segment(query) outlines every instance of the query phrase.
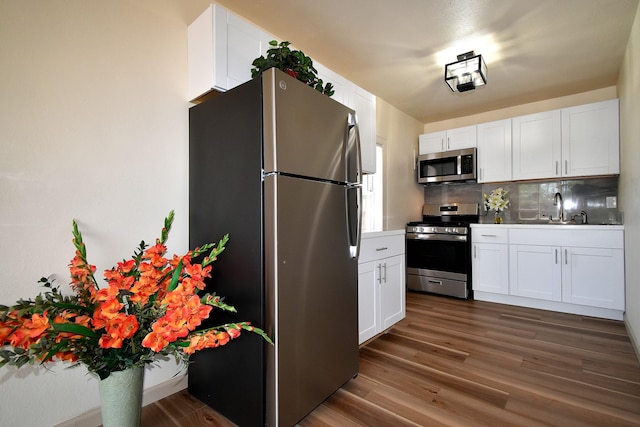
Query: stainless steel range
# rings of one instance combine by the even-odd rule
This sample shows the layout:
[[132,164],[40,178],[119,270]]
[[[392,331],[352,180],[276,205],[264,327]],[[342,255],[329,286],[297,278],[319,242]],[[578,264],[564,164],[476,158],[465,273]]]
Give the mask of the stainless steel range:
[[471,288],[471,239],[470,224],[479,222],[479,204],[463,204],[453,203],[442,205],[425,204],[422,211],[423,221],[409,223],[406,228],[407,250],[407,288],[410,290],[434,293],[466,299],[472,297]]

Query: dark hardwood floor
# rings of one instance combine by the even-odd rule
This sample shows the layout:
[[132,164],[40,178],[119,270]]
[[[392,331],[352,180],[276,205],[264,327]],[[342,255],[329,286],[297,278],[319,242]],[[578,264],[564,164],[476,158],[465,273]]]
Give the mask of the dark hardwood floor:
[[[299,423],[300,427],[321,426],[569,426],[640,426],[640,366],[622,322],[474,301],[464,301],[422,294],[408,293],[406,318],[386,333],[367,343],[360,351],[360,373]],[[142,427],[164,427],[233,426],[231,422],[189,395],[185,390],[143,408]],[[247,410],[253,409],[248,401]]]

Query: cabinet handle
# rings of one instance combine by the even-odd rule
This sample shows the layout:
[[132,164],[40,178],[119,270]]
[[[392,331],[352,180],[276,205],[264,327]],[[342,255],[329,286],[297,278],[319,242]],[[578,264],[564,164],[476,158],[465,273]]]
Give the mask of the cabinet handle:
[[376,248],[376,251],[383,251],[388,249],[388,247],[379,247],[381,248]]
[[566,248],[565,250],[565,265],[569,264],[568,263],[568,252]]
[[479,169],[479,178],[482,182],[483,176],[483,169],[481,166]]
[[447,149],[450,149],[450,139],[451,138],[447,137]]
[[497,237],[497,235],[493,234],[481,234],[482,237]]
[[387,268],[386,263],[383,264],[384,270],[384,281],[386,284],[387,280]]
[[559,165],[557,160],[555,163],[555,175],[558,175],[559,173],[558,169]]
[[478,246],[474,245],[474,259],[477,259],[477,247]]
[[381,268],[381,264],[378,264],[377,269],[378,267],[378,278],[377,280],[380,285],[382,282]]
[[555,249],[555,264],[558,264],[558,249]]
[[440,286],[442,286],[442,281],[440,281],[428,279],[428,283],[431,283],[436,284]]
[[568,174],[568,160],[565,160],[565,175]]

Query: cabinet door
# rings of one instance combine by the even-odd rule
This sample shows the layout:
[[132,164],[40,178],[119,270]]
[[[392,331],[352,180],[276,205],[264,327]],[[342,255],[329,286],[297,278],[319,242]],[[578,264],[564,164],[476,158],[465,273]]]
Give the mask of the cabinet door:
[[437,132],[419,135],[419,154],[427,154],[440,152],[445,151],[445,147],[446,131]]
[[618,174],[620,162],[619,155],[619,138],[618,99],[611,100],[562,109],[562,172],[564,176],[581,176],[611,174]]
[[380,298],[382,330],[390,327],[401,320],[405,317],[405,299],[406,293],[405,282],[406,278],[405,259],[403,255],[383,259],[380,263],[380,271],[381,275],[380,286]]
[[561,282],[562,278],[561,261],[561,248],[552,246],[516,245],[509,245],[510,282],[510,293],[517,296],[556,301],[562,301]]
[[359,129],[362,158],[362,168],[364,173],[376,173],[376,99],[374,95],[353,84],[352,89],[350,107],[356,111],[358,121]]
[[230,89],[248,81],[251,79],[251,69],[253,60],[265,54],[269,47],[268,42],[269,37],[257,27],[241,18],[231,13],[227,13],[226,18],[226,22],[216,22],[216,27],[226,31],[226,38],[227,42],[226,51],[226,55],[216,53],[216,61],[219,65],[217,75],[221,76],[225,90]]
[[314,61],[314,66],[317,70],[318,78],[322,80],[324,85],[331,82],[334,88],[334,93],[331,98],[352,109],[351,96],[353,83],[321,64]]
[[378,267],[379,263],[375,261],[360,263],[358,267],[358,301],[359,343],[362,343],[374,336],[381,328],[378,309],[379,305],[378,280]]
[[512,178],[512,142],[511,119],[508,119],[477,125],[477,142],[478,148],[477,152],[478,160],[478,181],[482,183],[485,182],[497,182],[510,181]]
[[456,150],[468,148],[473,148],[477,146],[477,126],[475,125],[447,130],[446,135],[445,150]]
[[273,37],[247,21],[231,13],[226,9],[217,4],[211,4],[188,28],[188,92],[189,100],[194,100],[212,90],[225,91],[251,79],[251,65],[254,59],[265,54],[269,47],[268,43]]
[[473,248],[472,271],[472,287],[474,291],[481,291],[508,295],[509,291],[508,245],[504,244],[478,243],[474,243]]
[[563,301],[569,303],[621,310],[625,310],[624,267],[624,249],[585,248],[571,247],[562,249],[563,262],[562,267],[562,275]]
[[329,82],[333,84],[334,88],[334,92],[333,99],[356,111],[357,119],[358,120],[363,173],[376,173],[376,96],[363,89],[321,64],[313,62],[317,71],[318,77],[322,80],[324,85]]
[[513,180],[561,177],[561,113],[559,109],[547,112],[512,118],[513,142]]

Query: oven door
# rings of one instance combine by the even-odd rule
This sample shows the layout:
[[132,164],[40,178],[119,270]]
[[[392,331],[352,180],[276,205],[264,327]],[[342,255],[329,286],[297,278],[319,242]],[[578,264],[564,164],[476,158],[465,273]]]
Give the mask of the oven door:
[[436,234],[421,234],[407,233],[407,287],[413,290],[426,291],[464,298],[469,296],[468,284],[470,280],[471,265],[470,246],[468,236]]

